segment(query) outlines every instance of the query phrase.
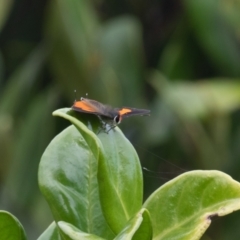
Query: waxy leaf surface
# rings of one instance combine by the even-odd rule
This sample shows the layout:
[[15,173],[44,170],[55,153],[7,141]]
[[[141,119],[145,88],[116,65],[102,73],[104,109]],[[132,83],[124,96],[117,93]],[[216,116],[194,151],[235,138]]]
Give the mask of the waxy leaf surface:
[[100,236],[104,236],[107,239],[111,239],[112,233],[107,225],[102,213],[99,198],[97,178],[97,163],[98,159],[94,155],[86,142],[80,133],[74,126],[70,126],[53,139],[45,151],[42,157],[39,168],[39,182],[40,188],[48,203],[52,211],[55,221],[66,221],[85,232],[92,233]]
[[59,221],[58,224],[59,228],[62,233],[62,235],[66,237],[68,240],[68,238],[72,240],[104,240],[104,239],[95,235],[83,232],[78,229],[72,225],[63,221]]
[[234,180],[228,175],[218,171],[202,171],[198,170],[185,173],[162,186],[151,195],[144,204],[144,207],[149,210],[153,226],[153,239],[158,240],[173,239],[178,240],[199,239],[210,225],[212,216],[222,216],[240,209],[240,183]]
[[[141,209],[142,199],[142,176],[140,164],[136,153],[134,149],[118,128],[112,130],[107,134],[99,129],[100,123],[96,116],[85,114],[78,114],[66,108],[55,111],[52,115],[62,117],[72,122],[75,125],[66,129],[61,133],[51,142],[43,155],[40,165],[39,172],[39,181],[41,189],[51,208],[56,221],[64,221],[72,225],[81,231],[109,239],[113,239],[115,234],[119,233],[130,219]],[[81,118],[80,122],[77,118]]]
[[62,240],[57,226],[55,222],[51,223],[49,227],[41,234],[37,240]]
[[129,220],[127,224],[122,231],[118,234],[114,240],[151,240],[152,238],[152,227],[149,214],[147,210],[145,209],[141,209],[133,218]]
[[3,240],[26,240],[26,237],[25,232],[21,224],[17,219],[16,217],[15,217],[11,214],[5,211],[0,211],[0,239]]

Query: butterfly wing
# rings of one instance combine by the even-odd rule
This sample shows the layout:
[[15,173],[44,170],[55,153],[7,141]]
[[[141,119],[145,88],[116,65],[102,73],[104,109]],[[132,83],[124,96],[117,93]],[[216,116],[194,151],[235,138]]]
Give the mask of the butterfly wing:
[[118,110],[118,112],[122,119],[123,118],[124,118],[136,115],[145,116],[149,116],[150,114],[150,110],[144,109],[133,108],[127,107],[122,107],[124,108],[119,108],[115,109],[117,112]]
[[85,98],[81,98],[81,100],[79,101],[75,101],[72,107],[73,110],[86,113],[93,114],[100,116],[115,122],[117,124],[119,124],[123,118],[124,118],[136,115],[142,115],[140,116],[150,115],[150,111],[151,110],[126,107],[118,108],[112,108],[97,101],[90,99]]
[[97,101],[85,98],[83,98],[79,101],[75,101],[72,107],[72,109],[76,111],[81,112],[98,115],[103,116],[108,118],[112,118],[116,115],[113,114],[116,114],[114,110],[110,107],[103,104]]

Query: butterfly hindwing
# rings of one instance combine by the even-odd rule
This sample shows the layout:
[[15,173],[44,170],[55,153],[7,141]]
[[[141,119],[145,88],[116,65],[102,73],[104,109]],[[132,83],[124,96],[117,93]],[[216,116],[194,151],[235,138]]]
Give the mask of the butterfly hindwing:
[[128,107],[124,107],[122,108],[115,108],[115,109],[119,114],[122,118],[133,116],[139,115],[141,116],[150,115],[150,110],[144,109],[132,108]]

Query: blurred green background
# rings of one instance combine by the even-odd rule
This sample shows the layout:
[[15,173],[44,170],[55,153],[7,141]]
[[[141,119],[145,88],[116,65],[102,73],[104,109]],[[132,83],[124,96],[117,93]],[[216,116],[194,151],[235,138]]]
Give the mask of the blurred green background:
[[[58,118],[54,118],[50,115],[55,109],[71,106],[75,98],[74,92],[75,88],[79,98],[87,93],[90,98],[118,107],[125,106],[152,109],[151,117],[128,118],[119,126],[136,148],[142,163],[145,186],[145,198],[154,190],[172,178],[186,171],[197,169],[216,169],[229,174],[240,182],[240,13],[240,0],[164,0],[160,1],[134,0],[17,0],[0,0],[0,209],[10,211],[22,222],[29,239],[36,239],[52,221],[51,213],[38,188],[37,181],[37,170],[42,153],[53,137],[70,123]],[[240,239],[240,213],[236,212],[228,216],[214,220],[203,239],[234,240]]]

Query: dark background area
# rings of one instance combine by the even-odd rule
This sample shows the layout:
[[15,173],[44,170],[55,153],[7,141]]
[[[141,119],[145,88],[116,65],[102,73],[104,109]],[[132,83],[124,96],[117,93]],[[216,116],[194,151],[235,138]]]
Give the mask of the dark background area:
[[[119,126],[136,148],[143,167],[149,170],[143,170],[145,185],[145,199],[153,191],[166,182],[186,171],[198,169],[213,169],[222,171],[240,181],[240,111],[240,1],[202,0],[164,1],[130,0],[121,1],[111,0],[51,0],[0,1],[0,209],[9,211],[21,221],[30,239],[36,239],[52,221],[51,213],[38,188],[37,179],[37,170],[42,153],[53,137],[70,124],[59,118],[52,117],[51,113],[56,109],[71,106],[75,98],[74,90],[76,89],[78,98],[88,93],[88,97],[117,107],[126,106],[151,109],[151,117],[128,118]],[[240,239],[239,226],[240,214],[236,212],[228,216],[214,220],[203,239]]]

